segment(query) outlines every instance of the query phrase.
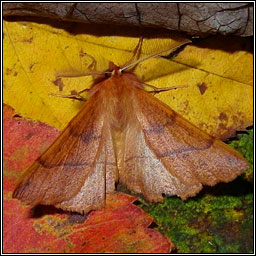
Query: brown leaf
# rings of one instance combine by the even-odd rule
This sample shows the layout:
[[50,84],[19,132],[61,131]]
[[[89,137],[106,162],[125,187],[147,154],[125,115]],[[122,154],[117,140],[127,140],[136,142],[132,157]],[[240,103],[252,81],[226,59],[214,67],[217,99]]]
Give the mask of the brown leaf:
[[121,25],[128,25],[144,27],[158,27],[181,31],[185,32],[192,35],[204,35],[220,33],[225,35],[230,34],[235,35],[248,36],[253,34],[253,5],[246,3],[4,3],[3,7],[5,17],[10,16],[26,16],[45,17],[57,19],[90,23]]

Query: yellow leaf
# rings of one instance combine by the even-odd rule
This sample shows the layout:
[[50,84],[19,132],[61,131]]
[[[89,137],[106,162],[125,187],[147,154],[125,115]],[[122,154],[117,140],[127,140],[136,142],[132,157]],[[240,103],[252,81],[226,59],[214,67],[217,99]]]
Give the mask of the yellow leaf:
[[[67,78],[63,79],[63,91],[59,91],[59,87],[55,85],[57,73],[84,73],[94,69],[101,71],[107,70],[110,60],[118,65],[122,65],[130,59],[139,39],[139,34],[134,32],[134,29],[126,29],[123,37],[113,28],[101,26],[99,33],[84,33],[89,30],[92,32],[100,26],[85,25],[73,28],[73,34],[59,28],[48,25],[25,22],[8,22],[4,21],[4,40],[3,44],[4,62],[4,103],[10,105],[23,116],[43,121],[60,129],[64,128],[81,107],[81,102],[50,96],[51,93],[67,95],[73,90],[79,91],[90,87],[93,82],[92,77]],[[162,58],[151,58],[141,63],[136,67],[135,72],[142,81],[160,87],[169,87],[179,85],[189,86],[155,95],[193,123],[209,133],[223,138],[237,129],[243,129],[252,123],[252,54],[241,50],[232,52],[198,46],[188,45],[177,57],[170,61]],[[175,47],[180,42],[176,36],[174,41],[169,35],[159,37],[151,33],[143,35],[142,56],[151,54]]]
[[[235,130],[242,130],[253,124],[253,56],[251,53],[241,49],[244,45],[244,38],[214,37],[203,42],[198,45],[188,45],[178,57],[173,59],[174,65],[170,70],[174,71],[171,78],[167,77],[163,77],[155,81],[150,82],[158,87],[167,86],[164,84],[189,85],[186,89],[167,92],[157,96],[163,101],[169,105],[187,119],[210,134],[223,139],[235,135]],[[178,64],[183,64],[178,68]]]

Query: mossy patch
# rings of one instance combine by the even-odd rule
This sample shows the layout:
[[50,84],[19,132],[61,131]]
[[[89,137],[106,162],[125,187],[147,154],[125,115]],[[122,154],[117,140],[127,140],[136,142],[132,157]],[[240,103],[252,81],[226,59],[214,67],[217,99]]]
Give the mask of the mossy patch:
[[[251,178],[248,181],[248,175],[242,175],[232,182],[228,183],[220,183],[213,187],[205,187],[197,196],[184,201],[177,197],[166,197],[163,203],[153,204],[140,199],[140,206],[152,216],[156,219],[157,228],[168,236],[176,246],[178,253],[253,253],[253,187]],[[248,172],[250,172],[252,177],[253,149],[253,131],[249,130],[247,134],[238,135],[239,140],[233,141],[229,144],[234,147],[247,159],[251,166]]]

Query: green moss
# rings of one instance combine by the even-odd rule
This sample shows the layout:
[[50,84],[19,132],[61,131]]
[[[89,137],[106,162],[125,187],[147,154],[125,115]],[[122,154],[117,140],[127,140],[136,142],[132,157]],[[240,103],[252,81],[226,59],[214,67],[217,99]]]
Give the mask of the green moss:
[[[167,235],[172,241],[176,245],[178,253],[249,253],[253,252],[253,186],[250,179],[249,182],[246,175],[238,178],[232,182],[228,183],[220,183],[213,187],[205,187],[197,196],[184,201],[176,197],[166,197],[163,203],[154,204],[149,203],[142,199],[140,206],[152,216],[155,218],[159,230]],[[240,141],[234,141],[230,144],[243,154],[252,166],[253,160],[253,133],[251,129],[247,134],[238,135]]]
[[243,174],[244,178],[252,183],[253,183],[253,141],[253,129],[249,130],[248,129],[247,133],[238,134],[237,137],[239,139],[232,141],[229,145],[231,146],[241,153],[247,160],[250,164],[251,165],[249,169]]
[[232,142],[228,144],[233,147],[238,151],[247,159],[249,163],[253,164],[253,129],[249,130],[245,133],[238,133],[237,136],[237,140],[232,141]]

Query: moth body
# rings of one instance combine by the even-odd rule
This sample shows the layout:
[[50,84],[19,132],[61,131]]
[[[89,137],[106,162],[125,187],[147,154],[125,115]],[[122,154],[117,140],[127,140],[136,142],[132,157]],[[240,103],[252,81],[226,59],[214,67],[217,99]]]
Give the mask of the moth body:
[[143,85],[133,73],[125,72],[115,66],[110,77],[92,87],[89,93],[89,98],[80,111],[71,121],[57,139],[27,170],[19,182],[12,196],[31,206],[38,204],[53,205],[64,210],[80,212],[86,212],[104,207],[107,193],[114,193],[116,182],[121,182],[134,192],[143,194],[147,200],[157,202],[163,200],[162,194],[176,195],[184,199],[196,195],[202,188],[203,184],[212,186],[219,182],[230,182],[248,168],[248,164],[241,155],[227,145],[202,131],[177,114],[169,107],[144,90]]

